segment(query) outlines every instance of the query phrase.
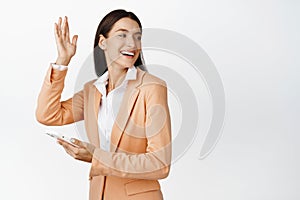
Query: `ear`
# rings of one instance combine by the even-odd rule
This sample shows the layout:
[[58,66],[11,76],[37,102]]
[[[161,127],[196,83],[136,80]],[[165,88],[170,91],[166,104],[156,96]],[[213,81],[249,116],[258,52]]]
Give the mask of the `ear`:
[[106,49],[106,39],[101,33],[100,36],[98,44],[101,49],[104,50]]

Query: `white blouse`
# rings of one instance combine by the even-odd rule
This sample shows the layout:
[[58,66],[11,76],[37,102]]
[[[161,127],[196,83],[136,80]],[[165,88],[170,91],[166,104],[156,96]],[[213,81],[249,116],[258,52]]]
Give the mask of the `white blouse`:
[[107,71],[95,81],[94,85],[102,95],[98,117],[98,130],[100,138],[100,148],[106,151],[110,151],[110,143],[112,128],[119,110],[122,100],[124,94],[129,80],[135,80],[137,71],[133,65],[131,68],[128,68],[126,76],[123,81],[119,86],[115,88],[106,95],[106,86],[108,82],[108,71]]

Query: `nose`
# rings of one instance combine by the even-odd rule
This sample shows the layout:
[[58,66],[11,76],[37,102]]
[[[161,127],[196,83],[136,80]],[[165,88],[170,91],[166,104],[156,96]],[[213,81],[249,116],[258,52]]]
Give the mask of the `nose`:
[[132,35],[126,38],[126,44],[128,47],[135,48],[136,46],[135,41],[133,35]]

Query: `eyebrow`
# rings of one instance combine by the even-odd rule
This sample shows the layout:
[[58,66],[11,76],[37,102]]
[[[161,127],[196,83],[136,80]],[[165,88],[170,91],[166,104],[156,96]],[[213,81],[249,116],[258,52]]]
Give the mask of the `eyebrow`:
[[[117,30],[114,32],[122,31],[129,32],[127,29],[121,28]],[[135,33],[133,34],[143,34],[139,31]]]

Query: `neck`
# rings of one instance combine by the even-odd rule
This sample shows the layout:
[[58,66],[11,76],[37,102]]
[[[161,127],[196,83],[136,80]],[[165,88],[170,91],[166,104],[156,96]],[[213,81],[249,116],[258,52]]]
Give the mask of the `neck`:
[[114,89],[115,88],[119,85],[121,84],[125,77],[127,72],[128,68],[123,68],[118,66],[114,66],[110,65],[109,67],[108,65],[108,72],[109,76],[108,81],[108,86],[110,90]]

